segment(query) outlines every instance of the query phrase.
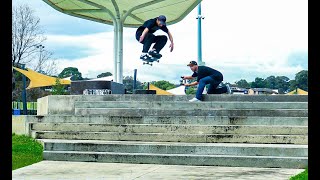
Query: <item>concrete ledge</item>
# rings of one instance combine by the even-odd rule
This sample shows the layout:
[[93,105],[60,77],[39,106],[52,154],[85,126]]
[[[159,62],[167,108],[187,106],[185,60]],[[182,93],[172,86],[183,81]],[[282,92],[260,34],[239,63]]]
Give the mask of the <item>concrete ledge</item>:
[[12,115],[12,133],[14,133],[20,135],[24,135],[31,136],[31,128],[30,123],[39,122],[39,119],[43,118],[41,116],[29,115]]
[[[37,100],[38,103],[37,108],[37,115],[51,115],[55,114],[64,115],[74,115],[75,105],[75,101],[187,101],[195,96],[193,95],[166,95],[144,94],[112,94],[108,95],[52,95],[46,96]],[[245,95],[237,95],[221,94],[219,95],[204,95],[204,101],[238,101],[242,102],[246,101],[251,102],[308,102],[308,95]]]
[[44,151],[43,155],[45,160],[66,161],[80,161],[91,162],[134,163],[153,164],[190,165],[213,166],[220,166],[243,167],[257,167],[288,168],[306,168],[308,164],[308,157],[285,157],[263,156],[239,156],[217,155],[204,155],[176,154],[157,154],[135,153],[121,153],[99,152],[59,151]]

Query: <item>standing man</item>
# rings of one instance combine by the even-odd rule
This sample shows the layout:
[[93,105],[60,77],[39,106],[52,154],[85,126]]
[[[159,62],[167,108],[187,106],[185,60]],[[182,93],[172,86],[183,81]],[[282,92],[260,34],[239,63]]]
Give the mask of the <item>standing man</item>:
[[223,77],[222,73],[217,70],[214,69],[206,66],[198,66],[197,62],[195,61],[190,61],[188,65],[190,68],[194,73],[190,76],[182,76],[182,80],[188,79],[192,79],[196,77],[197,77],[197,81],[193,82],[189,84],[183,84],[186,86],[194,86],[199,84],[198,89],[197,87],[196,97],[188,101],[193,102],[200,102],[202,99],[202,94],[204,89],[207,84],[211,84],[210,85],[208,89],[207,94],[215,94],[230,93],[230,87],[227,85],[223,87],[219,88],[217,88],[222,81],[223,81]]
[[[136,40],[143,44],[143,48],[142,53],[140,57],[140,59],[145,60],[147,60],[153,57],[157,58],[161,58],[162,56],[160,53],[161,50],[165,45],[167,41],[167,36],[163,35],[160,35],[156,36],[152,33],[160,29],[168,34],[171,43],[169,47],[171,53],[173,50],[174,46],[173,42],[173,38],[170,32],[166,26],[166,17],[163,15],[158,16],[158,17],[145,21],[143,25],[138,28],[136,32]],[[150,46],[151,48],[152,43],[155,43],[151,50],[149,52]]]

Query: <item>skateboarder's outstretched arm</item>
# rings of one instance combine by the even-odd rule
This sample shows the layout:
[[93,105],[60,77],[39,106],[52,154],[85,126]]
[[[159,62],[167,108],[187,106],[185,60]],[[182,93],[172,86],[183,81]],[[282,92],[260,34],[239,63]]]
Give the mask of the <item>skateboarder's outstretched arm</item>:
[[174,48],[173,38],[172,35],[168,29],[168,35],[171,42],[171,43],[169,47],[170,48],[170,52],[172,52]]

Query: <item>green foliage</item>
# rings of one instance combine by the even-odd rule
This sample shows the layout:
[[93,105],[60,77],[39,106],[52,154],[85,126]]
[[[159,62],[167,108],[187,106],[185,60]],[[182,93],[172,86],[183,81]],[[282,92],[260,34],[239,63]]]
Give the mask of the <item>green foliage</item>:
[[240,81],[236,81],[235,84],[238,86],[236,87],[243,88],[250,88],[250,85],[246,80],[242,79]]
[[294,176],[290,177],[290,180],[308,180],[308,169],[307,167],[304,171]]
[[106,73],[102,73],[97,76],[97,78],[108,77],[108,76],[112,76],[112,73],[108,72],[104,72]]
[[71,79],[72,81],[79,80],[83,80],[82,75],[78,70],[77,68],[73,67],[68,67],[64,69],[58,76],[60,78],[64,78],[72,76]]
[[[123,79],[123,83],[125,87],[125,88],[127,91],[127,93],[133,93],[133,82],[134,84],[133,80],[134,81],[132,76],[125,76]],[[139,81],[137,79],[136,83],[136,87],[137,85],[136,89],[141,89],[143,88],[143,84]]]
[[256,77],[254,82],[251,83],[251,88],[265,88],[266,86],[266,85],[263,78]]
[[176,87],[175,85],[167,81],[163,80],[159,81],[154,81],[150,83],[152,84],[159,88],[163,90],[168,90],[172,89]]
[[308,72],[307,70],[303,70],[299,72],[298,72],[295,77],[295,79],[297,83],[298,88],[302,89],[303,90],[308,91]]
[[12,134],[12,170],[13,170],[30,165],[39,162],[43,160],[42,151],[43,153],[43,148],[41,144],[34,139],[30,137],[23,135],[18,135]]
[[192,94],[196,94],[196,86],[189,86],[188,88],[187,86],[186,93],[187,95]]
[[61,84],[59,78],[56,79],[56,83],[53,87],[52,85],[52,95],[64,95],[65,93],[64,85]]

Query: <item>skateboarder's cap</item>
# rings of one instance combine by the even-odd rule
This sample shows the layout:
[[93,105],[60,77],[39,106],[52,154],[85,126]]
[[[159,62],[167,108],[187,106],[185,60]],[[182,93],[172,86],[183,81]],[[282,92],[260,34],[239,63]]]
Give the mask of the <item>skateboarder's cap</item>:
[[190,61],[188,65],[186,66],[192,66],[197,65],[197,62],[195,61]]
[[160,22],[160,24],[166,26],[166,17],[163,15],[161,15],[157,18]]

